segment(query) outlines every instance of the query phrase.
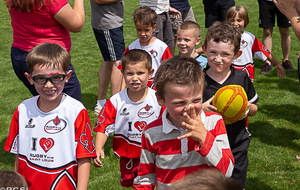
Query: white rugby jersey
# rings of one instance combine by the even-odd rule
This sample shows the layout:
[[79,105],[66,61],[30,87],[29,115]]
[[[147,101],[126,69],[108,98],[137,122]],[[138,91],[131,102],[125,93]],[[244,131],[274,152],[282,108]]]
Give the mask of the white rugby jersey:
[[94,131],[104,133],[105,133],[108,137],[110,133],[114,132],[113,143],[113,149],[116,155],[120,157],[135,158],[140,158],[141,148],[141,140],[143,129],[151,122],[157,119],[161,115],[162,111],[161,107],[158,103],[153,89],[148,88],[148,92],[147,95],[143,101],[137,103],[130,100],[127,94],[127,87],[126,89],[116,94],[109,99],[104,106],[99,115],[95,126]]
[[96,157],[90,122],[87,111],[81,103],[67,95],[65,97],[58,107],[51,111],[46,113],[41,111],[37,105],[38,96],[26,100],[21,103],[16,110],[13,116],[8,137],[6,141],[4,149],[9,152],[19,155],[19,173],[25,177],[30,189],[76,189],[78,168],[76,159],[88,157]]
[[266,47],[252,34],[250,32],[244,31],[241,37],[241,41],[240,48],[242,52],[241,56],[240,56],[234,60],[232,64],[235,69],[241,70],[247,73],[253,83],[254,80],[254,72],[255,74],[254,65],[253,56],[262,60],[263,61],[265,61],[270,54],[270,53]]

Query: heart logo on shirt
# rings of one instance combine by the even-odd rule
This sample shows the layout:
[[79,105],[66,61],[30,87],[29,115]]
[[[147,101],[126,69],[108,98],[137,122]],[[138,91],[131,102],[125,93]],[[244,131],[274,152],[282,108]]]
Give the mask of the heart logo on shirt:
[[46,153],[54,146],[54,140],[51,138],[45,139],[47,138],[42,138],[40,141],[40,145]]
[[135,128],[139,130],[141,133],[143,130],[145,126],[146,128],[147,123],[145,121],[139,122],[140,121],[134,123]]

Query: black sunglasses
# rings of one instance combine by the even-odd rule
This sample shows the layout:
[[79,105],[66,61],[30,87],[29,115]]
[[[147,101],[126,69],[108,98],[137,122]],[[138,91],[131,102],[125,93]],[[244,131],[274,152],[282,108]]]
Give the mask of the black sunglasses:
[[35,83],[42,85],[47,83],[49,79],[53,84],[58,84],[64,80],[66,76],[66,72],[65,74],[56,74],[51,76],[37,75],[31,75],[32,78]]

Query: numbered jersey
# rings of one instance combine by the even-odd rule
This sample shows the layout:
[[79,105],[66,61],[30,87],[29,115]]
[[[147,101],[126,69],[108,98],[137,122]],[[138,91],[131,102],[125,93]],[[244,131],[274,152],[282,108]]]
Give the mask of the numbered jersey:
[[127,89],[124,90],[116,94],[109,99],[101,111],[97,119],[96,125],[93,131],[105,133],[108,137],[110,133],[114,132],[113,143],[113,149],[116,155],[120,157],[135,158],[139,158],[141,151],[141,142],[142,132],[145,126],[149,123],[157,119],[161,114],[161,107],[158,103],[155,95],[155,91],[149,88],[147,95],[143,101],[137,103],[130,100],[127,94]]
[[19,173],[25,177],[30,189],[76,189],[78,168],[76,159],[88,157],[95,157],[95,150],[90,123],[87,111],[80,102],[66,95],[64,99],[57,108],[47,113],[42,112],[37,106],[38,96],[26,100],[19,105],[13,116],[8,137],[6,141],[4,149],[12,153],[19,155]]

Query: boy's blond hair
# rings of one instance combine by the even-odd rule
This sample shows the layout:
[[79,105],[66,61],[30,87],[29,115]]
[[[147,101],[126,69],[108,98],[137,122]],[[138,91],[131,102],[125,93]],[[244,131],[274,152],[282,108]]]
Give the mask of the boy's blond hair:
[[178,28],[177,32],[179,31],[183,31],[192,30],[195,38],[198,39],[196,38],[200,38],[201,33],[201,29],[199,25],[196,22],[192,21],[184,21]]
[[208,29],[205,40],[204,45],[207,49],[207,43],[211,40],[217,43],[223,42],[226,43],[231,43],[234,47],[234,54],[235,54],[240,50],[240,46],[241,36],[240,32],[238,28],[229,24],[223,23],[217,21]]
[[33,71],[34,66],[38,65],[39,66],[45,66],[49,67],[58,68],[62,67],[62,69],[66,72],[69,66],[71,58],[70,55],[65,48],[64,49],[61,45],[54,43],[43,43],[34,47],[29,53],[26,58],[26,63],[31,74]]
[[240,18],[244,20],[244,28],[246,28],[246,27],[249,23],[248,11],[247,10],[244,6],[234,6],[229,9],[228,10],[226,15],[226,19],[227,21],[232,18],[236,17],[236,15],[239,15]]
[[145,6],[141,6],[134,11],[133,15],[133,19],[135,24],[138,22],[139,22],[144,25],[151,25],[153,28],[156,24],[156,21],[158,17],[155,11],[150,8],[151,7]]
[[150,72],[152,68],[152,59],[150,55],[146,51],[139,49],[133,49],[131,50],[130,50],[125,53],[124,54],[121,59],[122,67],[122,71],[124,71],[127,65],[130,64],[134,65],[135,64],[139,63],[143,63],[148,71]]
[[204,74],[202,70],[202,68],[199,64],[195,59],[181,56],[175,56],[171,58],[164,61],[157,70],[154,80],[155,86],[157,91],[157,95],[163,100],[164,100],[165,94],[165,86],[168,82],[181,85],[186,85],[192,87],[196,90],[204,90]]

